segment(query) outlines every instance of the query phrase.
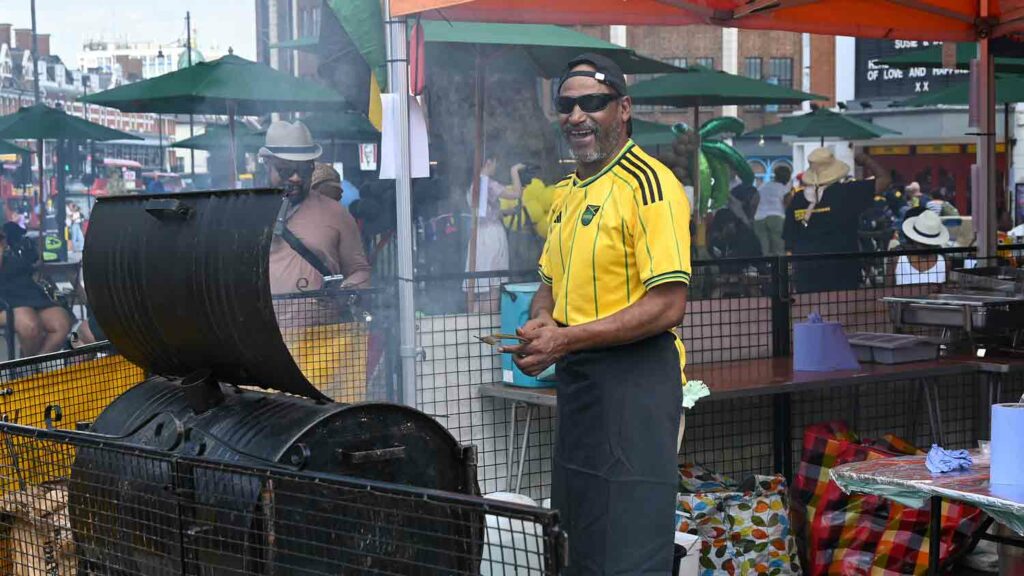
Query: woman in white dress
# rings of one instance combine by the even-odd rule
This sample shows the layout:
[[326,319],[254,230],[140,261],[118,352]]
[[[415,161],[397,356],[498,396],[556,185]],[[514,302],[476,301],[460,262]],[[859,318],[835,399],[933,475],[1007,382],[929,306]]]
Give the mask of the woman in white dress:
[[[509,269],[509,249],[507,233],[502,221],[502,213],[500,207],[500,199],[518,199],[522,189],[518,174],[524,165],[518,164],[511,168],[512,186],[505,186],[495,180],[496,160],[489,157],[481,168],[479,200],[477,211],[477,221],[475,265],[471,267],[470,250],[467,250],[466,272],[504,271]],[[463,281],[463,289],[467,294],[467,308],[470,313],[487,312],[496,312],[499,308],[499,286],[508,279],[489,277]],[[467,192],[467,204],[473,209],[472,186]],[[470,249],[474,240],[470,239]]]

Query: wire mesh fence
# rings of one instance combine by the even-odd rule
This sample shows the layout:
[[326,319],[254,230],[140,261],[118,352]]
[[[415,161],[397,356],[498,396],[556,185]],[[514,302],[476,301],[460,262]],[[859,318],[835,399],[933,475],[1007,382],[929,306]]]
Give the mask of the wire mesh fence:
[[[916,380],[864,384],[807,391],[792,395],[788,426],[782,430],[789,440],[791,462],[800,462],[803,430],[813,423],[842,420],[864,438],[878,438],[886,434],[895,434],[926,450],[941,432],[942,446],[953,449],[976,447],[978,432],[975,425],[980,407],[981,391],[986,381],[978,373],[940,378],[926,383]],[[773,458],[773,441],[779,425],[779,414],[773,409],[773,396],[761,396],[715,400],[713,396],[687,411],[685,436],[680,454],[680,462],[694,463],[736,478],[744,478],[754,474],[772,474],[779,471]],[[937,394],[940,430],[933,430],[924,385]]]
[[[557,574],[564,544],[555,512],[478,498],[330,475],[178,457],[137,446],[122,445],[93,434],[71,431],[34,429],[3,422],[0,435],[18,446],[20,474],[38,479],[19,489],[6,489],[0,501],[0,561],[6,574],[108,575],[267,574],[323,575],[330,574]],[[0,473],[10,483],[12,469],[6,466]]]
[[[503,400],[481,396],[479,388],[480,384],[499,383],[503,379],[501,357],[493,347],[476,338],[501,331],[500,301],[502,284],[536,280],[535,271],[493,273],[481,273],[430,277],[419,282],[419,297],[442,313],[420,316],[417,320],[417,344],[421,352],[417,366],[417,406],[443,423],[459,442],[477,446],[478,474],[482,492],[512,491],[509,449],[516,435],[509,434],[509,428],[514,427],[509,406]],[[549,496],[551,448],[553,444],[554,414],[550,409],[542,408],[532,417],[530,439],[520,492],[540,501]],[[440,307],[441,302],[455,302],[448,307]],[[521,445],[512,445],[516,455]]]
[[99,343],[64,352],[7,362],[0,365],[0,416],[4,421],[28,426],[70,429],[87,425],[115,398],[144,379],[144,371],[115,353],[109,343]]
[[[1021,248],[1004,248],[996,259],[977,259],[970,249],[704,261],[695,262],[682,334],[688,365],[725,364],[792,354],[792,326],[814,312],[843,325],[847,332],[910,332],[939,337],[942,331],[898,326],[883,298],[890,296],[920,297],[959,289],[955,269],[1023,263]],[[480,384],[499,384],[508,379],[502,372],[500,355],[473,337],[502,330],[496,285],[506,282],[535,281],[535,273],[496,272],[419,278],[419,297],[427,301],[420,309],[436,312],[419,316],[417,323],[421,355],[417,368],[419,406],[443,421],[460,441],[480,446],[480,478],[483,491],[517,490],[536,499],[547,498],[550,486],[550,460],[555,434],[554,410],[537,404],[533,408],[528,437],[522,404],[515,421],[510,401],[479,394]],[[690,412],[681,458],[730,474],[773,472],[771,437],[773,418],[771,398],[715,400],[712,382],[713,395]],[[794,398],[794,459],[799,457],[799,433],[809,420],[800,415],[815,406],[821,419],[846,415],[855,405],[872,407],[858,417],[867,434],[900,432],[907,422],[902,405],[891,402],[891,394],[911,394],[919,387],[907,380],[864,391],[856,387],[811,394],[807,402]],[[950,401],[944,423],[956,445],[970,445],[975,412],[980,409],[974,396],[946,385],[938,387],[943,405]],[[930,441],[926,427],[914,431],[913,442]],[[479,289],[475,300],[466,296],[469,275]],[[520,451],[525,455],[522,484],[516,484]],[[973,390],[982,384],[963,380],[961,386]],[[926,413],[917,418],[915,426],[929,423]]]
[[255,464],[242,457],[237,463],[181,454],[203,454],[202,448],[189,451],[197,437],[188,430],[171,429],[164,450],[149,446],[161,435],[159,422],[152,435],[110,436],[91,432],[105,407],[129,389],[138,390],[146,375],[114,352],[107,343],[3,365],[0,375],[2,421],[0,425],[0,574],[77,574],[187,574],[557,574],[564,544],[555,512],[448,492],[358,479],[300,469],[301,465]]
[[[43,541],[40,559],[55,574],[67,548],[71,573],[121,574],[140,573],[426,573],[554,573],[558,558],[557,517],[533,508],[506,507],[487,501],[272,467],[230,465],[125,446],[83,431],[116,396],[143,380],[146,375],[102,344],[70,352],[0,365],[0,437],[0,510],[7,547],[0,546],[0,573],[41,549],[11,536],[15,529]],[[891,332],[898,329],[881,298],[891,295],[921,296],[957,288],[953,269],[980,264],[969,252],[953,250],[909,262],[916,271],[944,261],[945,274],[897,274],[905,253],[697,262],[682,334],[690,365],[740,363],[792,353],[791,326],[814,310],[854,331]],[[551,459],[556,431],[554,411],[545,405],[514,409],[509,401],[480,393],[481,385],[507,381],[500,354],[476,337],[501,331],[502,284],[533,280],[535,272],[504,272],[418,278],[417,406],[443,424],[460,444],[477,446],[476,467],[481,492],[516,491],[541,501],[549,496]],[[327,290],[275,297],[274,305],[283,339],[306,377],[326,395],[344,403],[396,398],[396,297],[387,287],[368,291]],[[843,418],[865,437],[894,432],[923,447],[933,440],[933,418],[923,394],[934,394],[946,447],[968,447],[980,436],[977,415],[984,410],[984,375],[941,378],[926,390],[917,379],[833,388],[793,394],[786,428],[791,460],[798,461],[802,428],[813,422]],[[714,395],[690,410],[680,458],[735,477],[778,471],[772,439],[780,425],[777,400],[770,396],[716,399]],[[806,290],[809,271],[851,266],[854,284]],[[1002,397],[1021,394],[1019,375],[1004,380]]]
[[377,288],[360,290],[326,289],[274,296],[273,305],[281,335],[293,359],[308,381],[324,394],[337,402],[383,401],[397,399],[394,358],[395,296],[392,288]]

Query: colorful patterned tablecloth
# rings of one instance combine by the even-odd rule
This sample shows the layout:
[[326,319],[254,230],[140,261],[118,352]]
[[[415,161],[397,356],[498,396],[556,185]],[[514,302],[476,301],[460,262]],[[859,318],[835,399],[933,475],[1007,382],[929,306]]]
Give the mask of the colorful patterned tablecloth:
[[933,474],[925,467],[925,455],[871,460],[840,465],[830,471],[832,480],[845,492],[858,492],[885,497],[910,506],[921,507],[928,498],[935,496],[970,504],[983,510],[997,521],[1024,536],[1024,485],[990,485],[989,480],[989,459],[976,451],[971,451],[974,464],[970,470],[938,474]]

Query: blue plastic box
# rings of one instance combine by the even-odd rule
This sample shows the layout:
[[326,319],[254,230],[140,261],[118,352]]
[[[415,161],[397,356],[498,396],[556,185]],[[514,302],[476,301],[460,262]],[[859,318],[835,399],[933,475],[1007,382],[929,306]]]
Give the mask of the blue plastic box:
[[[504,284],[501,290],[501,332],[507,334],[514,334],[516,329],[524,324],[529,318],[530,305],[534,295],[539,287],[539,283]],[[521,372],[514,364],[510,354],[502,354],[502,379],[504,383],[515,386],[535,388],[542,388],[553,387],[555,383],[553,375],[542,379],[529,376]]]

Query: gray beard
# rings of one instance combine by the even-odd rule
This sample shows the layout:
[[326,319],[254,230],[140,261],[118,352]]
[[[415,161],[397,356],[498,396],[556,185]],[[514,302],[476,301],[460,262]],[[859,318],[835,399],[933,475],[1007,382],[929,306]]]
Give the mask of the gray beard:
[[592,164],[598,162],[605,161],[617,152],[617,145],[621,137],[624,128],[621,123],[616,123],[613,127],[606,132],[602,131],[596,124],[588,127],[594,130],[597,146],[592,150],[584,153],[580,153],[570,147],[570,152],[575,160],[579,163],[584,164]]

